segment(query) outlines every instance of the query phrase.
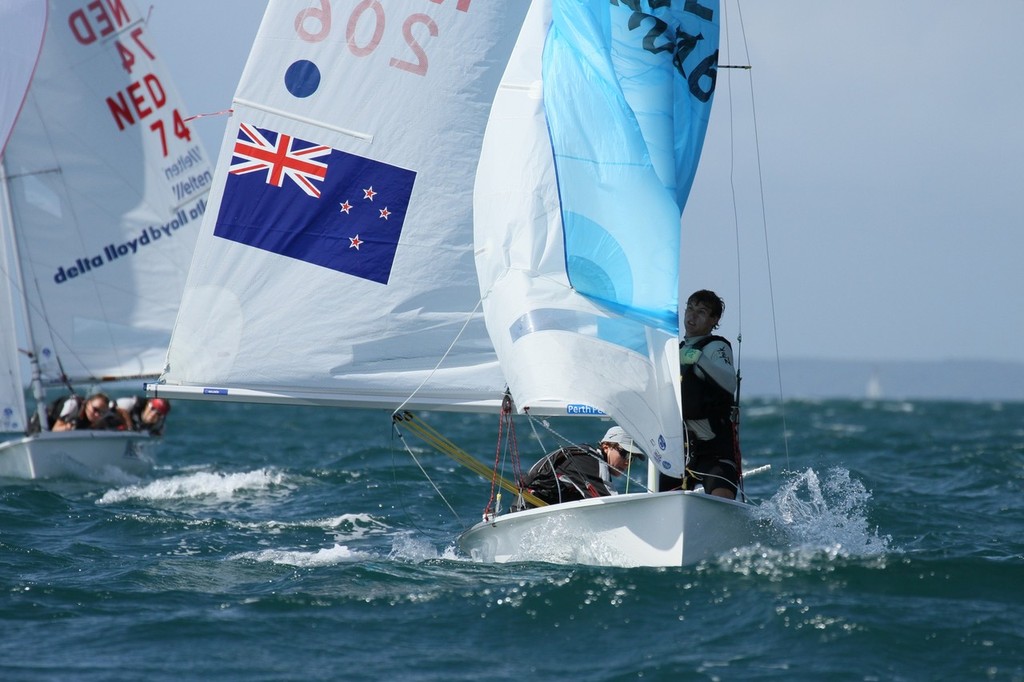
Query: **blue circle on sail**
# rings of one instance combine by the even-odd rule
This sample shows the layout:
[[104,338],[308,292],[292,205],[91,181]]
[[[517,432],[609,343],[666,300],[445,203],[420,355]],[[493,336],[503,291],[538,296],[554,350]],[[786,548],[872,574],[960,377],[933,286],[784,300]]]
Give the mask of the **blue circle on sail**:
[[298,98],[305,98],[316,92],[320,84],[321,76],[319,68],[312,62],[308,60],[299,60],[292,63],[285,72],[285,85],[289,93]]
[[633,274],[626,254],[614,237],[602,226],[584,215],[566,210],[563,214],[565,237],[567,273],[573,287],[589,296],[609,302],[628,305],[633,297]]

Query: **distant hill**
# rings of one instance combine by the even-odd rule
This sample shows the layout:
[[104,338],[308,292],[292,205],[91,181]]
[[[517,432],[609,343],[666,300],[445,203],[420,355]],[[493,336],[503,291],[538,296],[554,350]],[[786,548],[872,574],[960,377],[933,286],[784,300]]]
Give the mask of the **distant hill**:
[[806,359],[785,359],[780,365],[770,360],[744,358],[742,368],[742,395],[748,397],[779,397],[779,371],[781,366],[782,396],[786,398],[851,398],[876,397],[884,399],[921,399],[987,401],[1024,401],[1024,364],[1003,362],[977,361],[920,362],[908,361],[853,361]]

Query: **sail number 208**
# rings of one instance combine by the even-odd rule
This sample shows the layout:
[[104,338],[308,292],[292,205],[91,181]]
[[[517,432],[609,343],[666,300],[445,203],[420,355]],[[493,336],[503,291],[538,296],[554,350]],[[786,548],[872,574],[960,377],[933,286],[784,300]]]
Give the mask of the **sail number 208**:
[[[345,40],[348,48],[355,57],[366,57],[373,53],[379,46],[387,26],[387,17],[380,0],[361,0],[351,11],[346,21]],[[432,17],[421,13],[414,13],[404,19],[401,30],[404,41],[409,50],[408,54],[391,56],[388,65],[422,77],[427,74],[429,63],[427,52],[419,36],[423,38],[424,30],[431,38],[438,37],[438,26]],[[294,21],[295,33],[303,40],[310,42],[319,42],[330,36],[333,19],[331,0],[319,0],[319,7],[305,8],[297,14]],[[361,41],[357,35],[357,30],[364,23],[372,28],[372,36]],[[448,0],[454,3],[457,11],[468,12],[472,0]],[[429,0],[437,5],[447,0]]]

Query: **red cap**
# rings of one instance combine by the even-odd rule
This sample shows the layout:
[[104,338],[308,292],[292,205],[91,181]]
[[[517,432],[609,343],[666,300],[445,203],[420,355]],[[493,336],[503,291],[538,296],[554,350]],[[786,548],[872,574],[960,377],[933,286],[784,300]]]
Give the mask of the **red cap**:
[[149,401],[149,405],[160,415],[165,416],[170,412],[170,405],[167,400],[160,398],[154,398]]

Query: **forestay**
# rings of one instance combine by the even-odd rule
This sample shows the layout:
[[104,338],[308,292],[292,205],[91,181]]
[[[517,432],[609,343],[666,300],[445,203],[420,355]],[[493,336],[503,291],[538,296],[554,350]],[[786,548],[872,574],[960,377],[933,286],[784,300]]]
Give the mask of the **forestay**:
[[2,155],[11,130],[19,112],[41,49],[47,13],[47,4],[45,0],[6,0],[0,7],[0,155]]
[[221,399],[296,401],[396,407],[415,393],[409,405],[468,408],[494,406],[505,388],[479,309],[472,240],[472,183],[490,103],[528,7],[529,1],[433,0],[345,3],[279,1],[270,2],[234,99],[234,110],[219,156],[210,204],[171,344],[160,395],[205,394]]
[[717,3],[687,3],[688,12],[674,6],[635,13],[627,3],[555,1],[553,26],[545,44],[549,3],[536,3],[497,96],[484,147],[476,191],[478,265],[489,330],[517,406],[547,413],[608,415],[625,428],[668,474],[681,475],[683,463],[678,380],[678,273],[681,211],[694,174],[707,120],[717,55]]

